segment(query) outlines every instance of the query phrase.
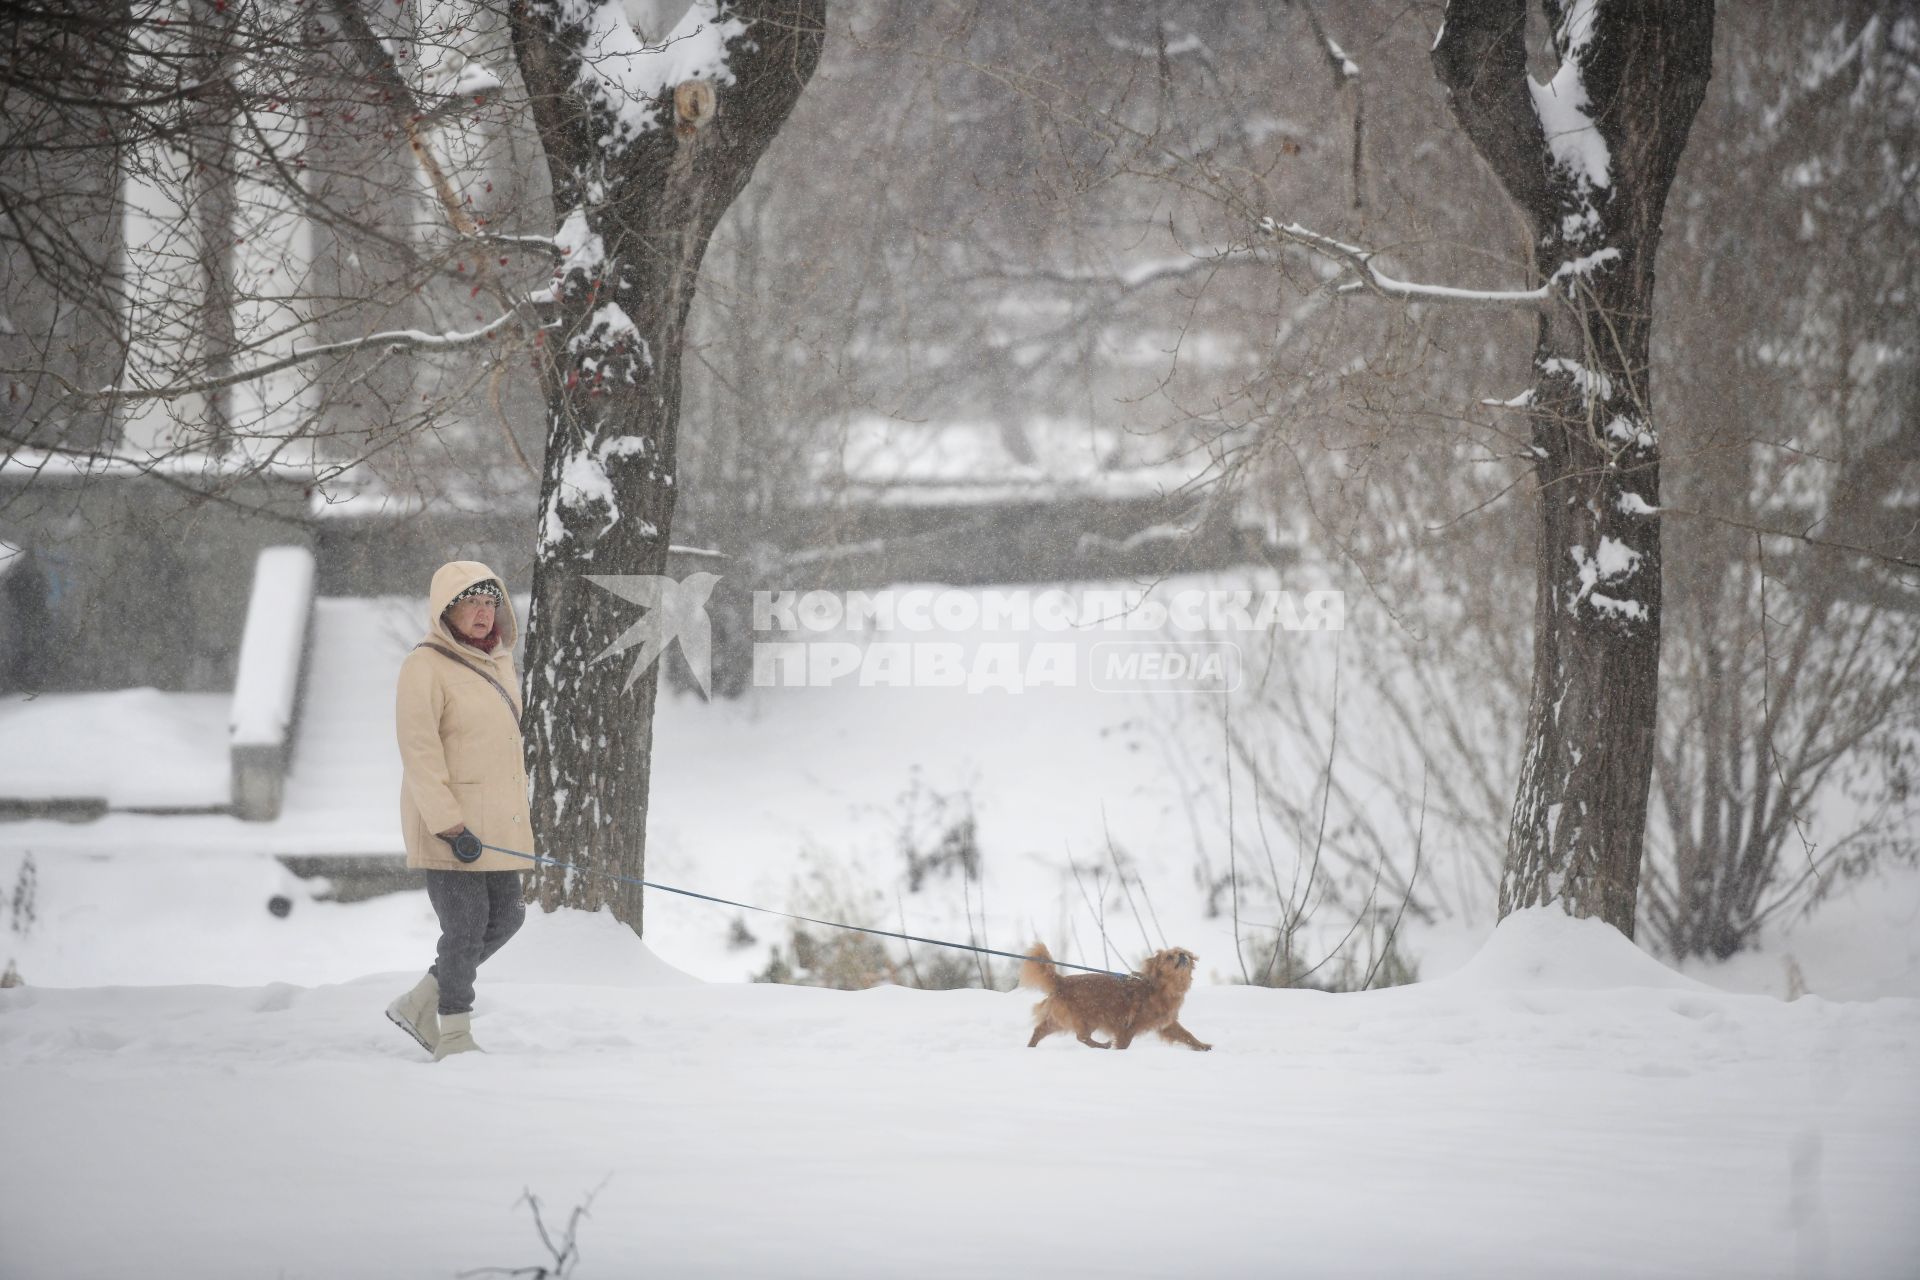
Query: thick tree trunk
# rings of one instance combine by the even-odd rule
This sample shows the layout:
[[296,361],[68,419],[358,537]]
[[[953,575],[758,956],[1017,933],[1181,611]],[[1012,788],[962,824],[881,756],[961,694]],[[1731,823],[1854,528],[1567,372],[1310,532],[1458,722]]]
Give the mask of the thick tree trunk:
[[[540,868],[537,895],[543,907],[607,905],[638,933],[642,924],[640,888],[595,871],[638,880],[643,874],[657,668],[625,688],[632,658],[596,661],[636,619],[632,605],[589,584],[586,575],[664,575],[674,511],[682,345],[700,263],[714,228],[793,108],[818,61],[824,37],[824,0],[705,0],[688,19],[705,23],[704,37],[683,22],[673,54],[621,56],[626,23],[619,0],[587,4],[531,0],[513,9],[513,41],[550,168],[563,253],[553,287],[558,324],[545,330],[542,350],[548,429],[527,650],[529,768],[537,849],[573,869]],[[710,121],[695,90],[677,127],[673,83],[652,83],[652,65],[672,59],[717,90]],[[712,40],[716,56],[701,61],[701,39]]]
[[1658,437],[1650,413],[1649,350],[1656,255],[1665,200],[1711,70],[1712,0],[1543,0],[1562,70],[1545,86],[1526,74],[1525,0],[1451,0],[1432,56],[1454,114],[1533,228],[1536,268],[1557,298],[1538,326],[1530,412],[1539,502],[1533,677],[1526,750],[1514,806],[1499,911],[1556,901],[1572,914],[1598,916],[1632,936],[1654,749],[1661,611]]

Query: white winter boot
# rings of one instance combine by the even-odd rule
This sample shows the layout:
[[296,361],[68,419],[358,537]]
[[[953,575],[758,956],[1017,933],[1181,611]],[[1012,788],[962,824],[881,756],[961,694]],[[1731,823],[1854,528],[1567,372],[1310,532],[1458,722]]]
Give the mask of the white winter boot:
[[436,976],[429,972],[410,990],[391,1003],[386,1010],[386,1016],[428,1051],[435,1051],[440,1038],[437,1010],[439,991]]
[[481,1050],[472,1037],[470,1027],[471,1012],[441,1015],[438,1020],[439,1036],[433,1051],[436,1062],[454,1054]]

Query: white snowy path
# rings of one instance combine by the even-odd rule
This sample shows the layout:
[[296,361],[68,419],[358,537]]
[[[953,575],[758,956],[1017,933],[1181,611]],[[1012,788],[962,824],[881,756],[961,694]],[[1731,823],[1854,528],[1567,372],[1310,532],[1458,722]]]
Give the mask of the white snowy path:
[[530,1188],[555,1220],[604,1182],[580,1236],[579,1278],[618,1276],[1912,1276],[1920,1256],[1920,1001],[1849,1003],[1724,994],[1666,971],[1605,927],[1533,911],[1506,921],[1478,957],[1443,981],[1354,996],[1204,986],[1190,997],[1184,1022],[1219,1047],[1205,1055],[1147,1040],[1126,1053],[1090,1051],[1062,1038],[1025,1049],[1030,994],[829,991],[691,983],[657,962],[606,916],[538,916],[484,974],[476,1036],[490,1052],[432,1065],[381,1018],[406,973],[325,986],[0,990],[0,1273],[7,1276],[424,1277],[549,1262],[517,1197]]

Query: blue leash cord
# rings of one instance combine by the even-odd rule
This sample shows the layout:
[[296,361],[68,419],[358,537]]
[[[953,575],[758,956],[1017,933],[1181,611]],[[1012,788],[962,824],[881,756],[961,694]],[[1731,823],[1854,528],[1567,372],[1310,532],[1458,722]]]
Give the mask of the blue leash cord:
[[[753,905],[621,875],[595,868],[577,868],[566,862],[479,842],[481,848],[540,864],[563,868],[580,873],[600,875],[617,881],[736,908],[769,914],[816,925],[952,949],[1025,961],[1033,958],[1022,954],[891,931],[824,920]],[[1042,962],[1058,967],[1128,979],[1132,975],[1051,959]]]

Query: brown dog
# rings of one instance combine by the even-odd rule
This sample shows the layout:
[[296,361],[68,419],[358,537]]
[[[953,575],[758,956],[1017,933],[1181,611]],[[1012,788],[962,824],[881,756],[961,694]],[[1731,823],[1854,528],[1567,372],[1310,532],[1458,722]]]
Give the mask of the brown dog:
[[[1164,1039],[1204,1051],[1213,1047],[1198,1040],[1176,1020],[1192,981],[1195,956],[1183,948],[1164,949],[1150,956],[1139,974],[1124,978],[1102,974],[1059,975],[1045,945],[1035,944],[1021,970],[1020,985],[1041,989],[1046,996],[1035,1008],[1035,1028],[1027,1047],[1034,1047],[1046,1036],[1058,1031],[1072,1031],[1082,1043],[1100,1049],[1127,1049],[1135,1036],[1154,1030]],[[1113,1034],[1113,1042],[1096,1040],[1091,1033],[1102,1029]]]

